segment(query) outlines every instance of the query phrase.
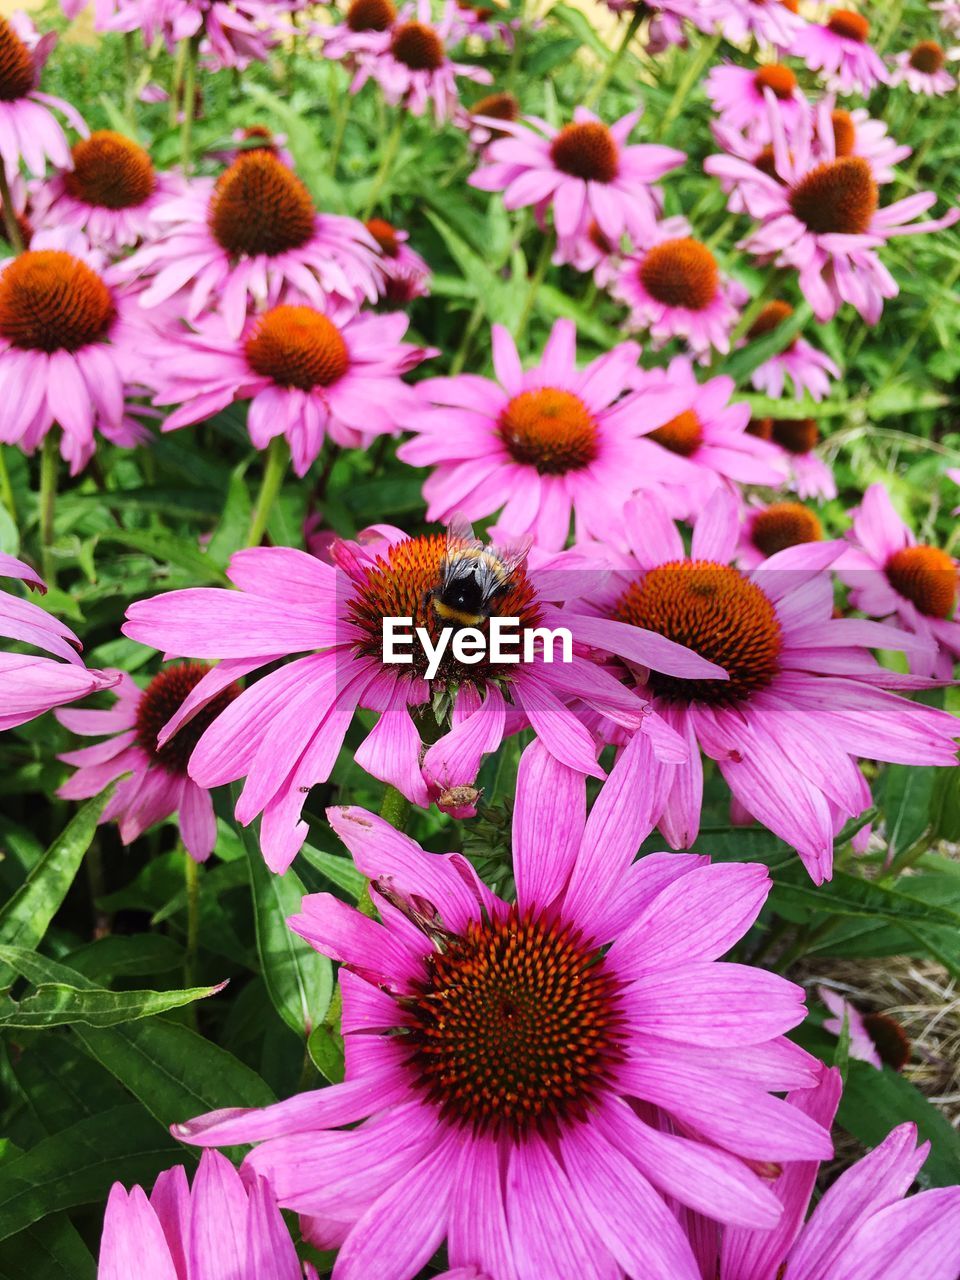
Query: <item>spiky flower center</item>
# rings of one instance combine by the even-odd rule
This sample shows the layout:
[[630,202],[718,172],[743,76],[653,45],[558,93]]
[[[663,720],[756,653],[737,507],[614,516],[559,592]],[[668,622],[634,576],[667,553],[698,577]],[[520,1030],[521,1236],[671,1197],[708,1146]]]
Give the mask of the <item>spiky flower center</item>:
[[395,59],[414,71],[436,71],[443,65],[445,54],[443,42],[438,35],[431,27],[415,21],[411,21],[400,25],[394,32],[391,43],[391,50]]
[[886,565],[886,576],[894,590],[914,604],[921,613],[935,618],[947,618],[953,613],[957,597],[957,570],[951,558],[942,550],[933,546],[920,545],[903,548],[892,555]]
[[793,546],[821,540],[823,535],[821,523],[815,513],[799,503],[785,502],[772,505],[757,515],[753,523],[751,539],[755,547],[768,557]]
[[73,351],[106,338],[116,317],[116,311],[110,291],[99,275],[83,261],[64,250],[27,251],[10,262],[0,275],[0,335],[18,348],[52,352],[60,350]]
[[755,340],[772,332],[793,315],[793,308],[788,304],[777,299],[765,305],[748,331],[748,338]]
[[864,43],[868,40],[870,29],[869,21],[861,15],[848,9],[836,9],[830,15],[826,25],[831,32],[849,40]]
[[606,125],[592,121],[566,125],[553,139],[550,150],[553,162],[560,171],[580,179],[602,183],[610,183],[616,178],[619,171],[619,156],[616,142]]
[[867,232],[878,207],[878,189],[867,160],[857,156],[845,156],[830,162],[822,163],[805,175],[791,191],[789,201],[792,212],[814,234],[862,235]]
[[779,0],[779,3],[787,10],[795,14],[799,14],[799,0]]
[[346,25],[353,32],[385,32],[391,27],[397,16],[395,7],[390,0],[353,0],[346,15]]
[[745,429],[746,434],[768,441],[771,441],[773,437],[773,418],[752,418]]
[[365,224],[367,229],[377,242],[383,255],[394,260],[399,256],[400,245],[395,228],[386,220],[379,218],[369,218]]
[[279,305],[261,316],[246,341],[245,350],[248,363],[255,372],[271,379],[279,385],[308,391],[318,386],[328,387],[341,378],[349,368],[349,352],[341,332],[329,318],[309,306]]
[[259,149],[239,156],[218,180],[210,205],[209,222],[213,237],[232,256],[274,256],[302,247],[312,238],[315,224],[315,207],[306,186],[271,152]]
[[776,419],[772,421],[772,440],[792,455],[801,456],[810,453],[820,441],[820,429],[815,419],[805,418],[801,419]]
[[945,51],[938,42],[929,41],[922,41],[915,45],[910,55],[909,64],[912,68],[925,74],[932,75],[943,69],[946,61]]
[[0,101],[13,101],[27,95],[34,86],[34,65],[30,52],[6,18],[0,17]]
[[789,100],[794,94],[797,88],[797,77],[791,69],[781,64],[771,64],[759,68],[754,75],[754,83],[757,89],[761,91],[766,88],[770,89],[779,100]]
[[910,1059],[912,1050],[911,1042],[904,1028],[890,1015],[878,1012],[864,1014],[862,1020],[867,1031],[882,1062],[896,1071],[902,1071]]
[[[430,601],[441,584],[441,570],[446,554],[446,537],[443,533],[412,537],[395,544],[379,557],[347,606],[348,615],[358,628],[357,648],[360,654],[383,661],[383,618],[410,617],[414,628],[423,626],[436,644],[443,625]],[[540,614],[533,587],[521,565],[513,573],[509,589],[497,598],[493,612],[498,616],[519,619],[519,634],[539,624]],[[515,664],[494,664],[485,658],[478,664],[460,666],[448,644],[435,679],[439,683],[464,680],[481,686],[487,680],[506,679],[517,671]],[[427,663],[420,646],[414,644],[412,665],[391,666],[390,671],[407,673],[414,677],[424,677]],[[478,629],[487,630],[484,622]]]
[[754,166],[767,176],[782,185],[784,180],[777,170],[777,159],[772,145],[768,144],[762,148],[753,161]]
[[719,272],[715,258],[707,247],[695,239],[684,237],[665,241],[651,248],[644,258],[639,269],[640,278],[645,289],[655,300],[667,306],[699,311],[706,309],[716,299],[720,285]]
[[452,938],[427,960],[428,977],[414,996],[403,1001],[411,1020],[405,1041],[414,1047],[409,1063],[415,1082],[448,1120],[492,1136],[504,1134],[517,1140],[533,1132],[551,1136],[559,1127],[585,1119],[621,1061],[622,1018],[619,983],[596,948],[585,941],[579,931],[558,921],[520,913],[515,906],[504,919],[471,923],[463,935]]
[[850,112],[842,109],[836,109],[831,114],[831,120],[833,129],[836,157],[841,158],[854,155],[856,143],[856,127]]
[[110,131],[98,131],[73,146],[72,151],[74,169],[64,175],[64,187],[73,198],[92,206],[115,210],[131,208],[143,204],[155,190],[156,179],[152,162],[147,152],[136,143],[120,134]]
[[670,451],[683,457],[692,457],[701,446],[703,439],[703,428],[698,416],[694,410],[686,410],[648,434],[646,438],[654,441]]
[[597,422],[582,400],[571,392],[555,388],[541,388],[520,393],[511,399],[500,415],[498,433],[512,458],[519,463],[535,467],[540,474],[558,475],[581,469],[596,459],[599,451],[599,436]]
[[512,122],[519,120],[520,108],[519,100],[510,92],[497,92],[482,98],[470,108],[470,114],[475,117],[479,116]]
[[767,687],[780,669],[781,629],[772,603],[763,591],[735,568],[706,560],[671,562],[650,570],[628,588],[617,604],[614,618],[658,633],[689,648],[728,671],[729,680],[687,680],[651,671],[649,681],[652,691],[672,701],[732,705]]
[[161,747],[156,746],[158,734],[180,708],[188,696],[210,669],[206,664],[191,662],[167,668],[154,677],[143,693],[137,709],[135,727],[137,745],[148,754],[154,764],[175,775],[186,776],[190,757],[203,733],[241,692],[239,684],[232,684],[199,711]]

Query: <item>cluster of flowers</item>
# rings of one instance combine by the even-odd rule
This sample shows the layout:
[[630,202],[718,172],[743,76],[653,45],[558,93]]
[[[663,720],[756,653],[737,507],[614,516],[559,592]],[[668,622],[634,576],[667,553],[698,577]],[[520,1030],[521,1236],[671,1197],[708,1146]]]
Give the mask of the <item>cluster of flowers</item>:
[[[163,1175],[151,1194],[113,1190],[99,1266],[103,1280],[298,1276],[302,1269],[276,1204],[298,1213],[305,1240],[338,1253],[336,1277],[414,1277],[444,1242],[455,1280],[644,1276],[657,1280],[892,1280],[908,1274],[953,1280],[960,1261],[960,1188],[904,1197],[927,1153],[905,1125],[841,1178],[803,1222],[839,1096],[839,1078],[786,1037],[805,1017],[802,989],[763,969],[720,960],[754,925],[771,887],[766,868],[685,853],[699,836],[705,756],[728,785],[734,822],[760,822],[795,848],[815,883],[830,879],[835,836],[872,803],[860,760],[954,765],[957,720],[906,695],[949,678],[960,651],[956,564],[939,548],[918,544],[879,484],[867,491],[844,538],[828,539],[804,498],[836,494],[813,419],[751,420],[729,377],[697,378],[697,363],[791,323],[792,308],[779,298],[756,311],[684,218],[665,218],[659,181],[686,159],[668,146],[628,144],[638,112],[609,125],[583,107],[561,129],[520,114],[506,94],[460,109],[455,78],[489,78],[447,52],[458,40],[512,35],[468,10],[395,10],[389,0],[354,0],[342,23],[316,26],[327,56],[349,62],[355,91],[374,78],[391,104],[456,120],[483,157],[470,182],[554,224],[556,262],[594,273],[656,347],[680,337],[690,353],[648,370],[631,340],[578,369],[575,325],[561,319],[530,369],[503,328],[490,336],[494,376],[404,377],[433,353],[406,342],[405,304],[427,291],[428,268],[393,225],[322,213],[276,138],[252,134],[216,177],[156,172],[146,150],[114,132],[89,135],[75,111],[37,88],[49,44],[22,21],[0,23],[0,148],[19,252],[0,273],[0,440],[32,452],[51,435],[75,473],[91,459],[97,438],[135,446],[159,406],[165,431],[190,426],[241,400],[257,449],[282,436],[302,477],[328,441],[353,449],[407,431],[399,460],[432,469],[423,489],[430,521],[496,518],[494,537],[529,542],[496,608],[528,630],[565,625],[575,642],[572,662],[464,666],[447,656],[435,678],[384,661],[382,621],[399,616],[436,629],[430,601],[448,551],[445,537],[377,525],[352,542],[311,537],[308,550],[252,547],[232,557],[229,588],[182,589],[131,605],[123,633],[173,659],[144,688],[124,672],[86,670],[74,635],[33,602],[0,592],[0,635],[51,656],[0,653],[0,730],[54,708],[68,730],[101,740],[62,757],[76,769],[60,794],[77,800],[119,782],[104,814],[128,841],[175,812],[188,853],[203,861],[216,843],[211,790],[242,779],[236,820],[255,820],[270,870],[284,872],[308,834],[301,810],[311,787],[329,778],[358,708],[377,716],[354,760],[416,805],[472,817],[482,760],[525,729],[513,814],[514,902],[496,896],[460,853],[432,854],[370,812],[344,807],[327,815],[366,879],[379,920],[325,893],[307,897],[289,927],[340,965],[346,1080],[259,1111],[221,1111],[176,1127],[177,1137],[205,1147],[256,1144],[240,1171],[208,1152],[190,1189],[182,1168]],[[919,224],[932,192],[880,206],[879,191],[906,153],[867,112],[838,110],[835,95],[900,77],[916,92],[941,92],[945,64],[914,51],[891,72],[869,45],[864,20],[842,9],[814,25],[780,0],[669,0],[649,6],[647,43],[683,41],[688,24],[766,46],[824,72],[831,95],[811,104],[784,62],[714,69],[706,83],[721,149],[706,167],[756,225],[742,246],[762,263],[790,269],[820,321],[849,301],[871,324],[897,288],[877,253],[889,236],[948,227],[960,212]],[[197,43],[211,66],[242,66],[281,37],[293,4],[120,0],[96,11],[101,27]],[[797,335],[753,377],[774,398],[786,382],[821,399],[838,368]],[[43,589],[29,565],[0,556],[0,575]],[[65,706],[104,689],[116,698],[107,710]],[[634,857],[655,827],[674,852]],[[872,650],[904,653],[908,672],[881,667]],[[791,500],[762,501],[743,487],[794,490]],[[834,575],[847,587],[846,615],[837,616]],[[71,147],[54,111],[83,136]],[[603,780],[588,812],[586,778]]]

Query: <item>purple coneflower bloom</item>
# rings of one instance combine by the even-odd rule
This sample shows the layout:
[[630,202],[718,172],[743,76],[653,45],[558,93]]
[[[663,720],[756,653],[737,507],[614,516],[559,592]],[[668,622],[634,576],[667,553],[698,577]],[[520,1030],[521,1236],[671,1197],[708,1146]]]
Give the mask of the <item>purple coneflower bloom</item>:
[[[829,392],[831,379],[840,378],[840,371],[834,361],[798,334],[784,350],[766,360],[752,372],[751,381],[755,389],[774,399],[779,399],[784,393],[787,380],[792,383],[795,397],[799,400],[807,393],[816,401],[821,401]],[[776,299],[765,306],[747,332],[746,342],[767,336],[792,317],[793,307]]]
[[889,74],[882,59],[869,43],[870,23],[866,17],[849,9],[837,8],[832,10],[825,24],[807,23],[793,38],[790,53],[804,60],[809,68],[824,72],[830,83],[843,93],[857,92],[867,96],[876,85],[888,82]]
[[196,784],[186,773],[190,754],[207,725],[241,692],[238,685],[230,686],[202,709],[173,739],[159,747],[156,737],[210,668],[200,662],[167,666],[142,690],[128,674],[117,671],[106,673],[115,677],[116,704],[108,710],[73,709],[56,712],[61,725],[82,736],[108,736],[101,743],[64,754],[58,758],[77,769],[57,793],[64,799],[83,799],[99,794],[111,781],[122,778],[101,817],[101,822],[117,821],[123,844],[129,844],[154,824],[176,813],[185,849],[198,862],[208,859],[216,841],[216,822],[209,792]]
[[[892,649],[914,654],[926,645],[902,630],[871,621],[833,618],[834,594],[830,568],[844,550],[841,542],[814,541],[792,546],[768,558],[748,574],[730,566],[741,536],[736,498],[722,490],[712,497],[695,520],[691,556],[686,555],[682,536],[655,495],[640,495],[624,511],[624,528],[634,568],[618,571],[594,606],[601,617],[625,623],[622,656],[629,658],[629,627],[636,626],[687,645],[727,670],[728,682],[679,682],[660,675],[636,675],[642,695],[691,747],[688,761],[676,764],[653,763],[635,779],[636,789],[657,795],[659,827],[673,847],[688,847],[698,835],[703,785],[700,749],[712,758],[742,808],[795,848],[816,884],[831,877],[834,833],[871,805],[871,793],[858,766],[858,757],[908,764],[956,765],[959,728],[954,716],[888,691],[928,687],[928,681],[882,669],[868,650]],[[590,625],[577,618],[576,633],[590,643]],[[595,637],[609,653],[610,638],[606,628]]]
[[719,117],[720,124],[727,128],[746,132],[751,141],[762,145],[771,141],[766,93],[770,91],[780,103],[785,129],[789,137],[802,116],[809,114],[811,106],[800,89],[795,73],[783,63],[769,63],[753,68],[730,65],[713,67],[704,84],[704,89]]
[[[770,889],[769,873],[760,865],[711,865],[706,857],[655,853],[634,862],[637,847],[650,828],[651,812],[622,759],[586,816],[585,784],[535,743],[521,760],[512,827],[516,903],[505,902],[484,886],[462,854],[430,854],[381,819],[357,807],[331,810],[330,820],[370,883],[383,924],[327,894],[308,895],[290,925],[319,951],[341,961],[346,1081],[260,1110],[221,1110],[174,1128],[177,1137],[203,1146],[256,1142],[248,1164],[269,1181],[281,1204],[300,1213],[313,1244],[339,1249],[336,1280],[410,1280],[445,1240],[451,1266],[472,1262],[500,1280],[636,1275],[658,1280],[700,1280],[670,1201],[743,1226],[771,1229],[779,1218],[777,1202],[757,1169],[769,1161],[822,1159],[831,1152],[827,1131],[772,1094],[814,1082],[819,1064],[783,1035],[803,1018],[802,990],[769,971],[718,961],[754,922]],[[627,750],[644,755],[642,738]]]
[[793,546],[823,540],[823,531],[819,517],[808,507],[798,502],[780,501],[765,506],[758,503],[748,506],[742,522],[736,560],[741,569],[753,570],[771,556]]
[[404,374],[432,352],[401,341],[410,321],[401,311],[388,314],[359,313],[344,304],[326,314],[312,305],[284,303],[248,320],[245,331],[236,339],[218,314],[199,320],[193,333],[174,326],[165,330],[152,346],[141,377],[155,390],[155,404],[177,406],[162,424],[165,431],[201,422],[236,400],[251,402],[246,426],[257,449],[265,449],[273,437],[286,436],[297,476],[304,476],[328,438],[344,447],[364,447],[374,436],[397,431],[418,405],[414,391],[401,380]]
[[313,1266],[302,1266],[276,1202],[265,1181],[256,1175],[243,1177],[226,1158],[215,1152],[203,1152],[191,1189],[182,1164],[164,1171],[157,1178],[149,1198],[138,1184],[128,1192],[119,1182],[113,1185],[106,1206],[96,1280],[213,1280],[305,1280],[317,1280]]
[[[0,635],[19,644],[28,644],[60,659],[0,651],[0,731],[17,727],[53,708],[108,688],[116,683],[116,673],[86,669],[79,655],[80,642],[73,632],[44,609],[0,588]],[[17,579],[42,592],[46,591],[46,585],[28,565],[10,555],[0,553],[0,577]]]
[[84,137],[88,131],[85,122],[73,106],[61,99],[42,92],[38,88],[43,68],[57,40],[56,33],[50,32],[41,37],[28,17],[17,10],[10,18],[0,17],[0,153],[9,181],[18,174],[21,160],[32,174],[42,178],[48,160],[59,167],[69,168],[71,164],[70,147],[63,130],[53,113],[59,112],[74,130]]
[[243,154],[217,179],[195,178],[185,194],[166,201],[152,214],[162,231],[154,243],[145,246],[116,268],[130,278],[147,280],[140,304],[149,309],[176,297],[186,319],[193,321],[211,305],[221,312],[230,335],[240,337],[249,313],[281,302],[285,293],[293,290],[321,309],[328,298],[358,307],[365,301],[376,302],[382,288],[382,275],[376,243],[360,222],[350,217],[318,213],[306,186],[274,153],[259,149]]
[[956,88],[958,80],[945,69],[948,54],[938,42],[925,39],[916,44],[912,49],[901,52],[894,59],[895,66],[889,82],[893,85],[904,83],[915,93],[931,96],[942,96]]
[[838,564],[840,576],[849,586],[852,606],[874,618],[894,619],[925,643],[925,653],[911,655],[913,671],[950,680],[955,660],[960,656],[960,621],[957,617],[958,571],[956,560],[936,546],[919,544],[913,532],[895,511],[886,487],[880,482],[870,485],[853,514],[853,528],[847,535],[851,545]]
[[796,39],[807,24],[798,14],[796,5],[782,0],[705,0],[704,7],[711,21],[727,40],[738,43],[755,38],[762,44],[772,45],[794,53]]
[[[165,652],[220,662],[196,687],[157,739],[164,746],[189,718],[239,678],[295,654],[307,654],[272,671],[242,692],[207,728],[190,757],[189,776],[204,789],[247,777],[235,812],[244,825],[262,811],[261,846],[269,867],[283,871],[293,859],[307,834],[300,815],[309,788],[329,776],[358,706],[379,712],[379,721],[355,752],[356,763],[418,804],[428,806],[438,790],[474,779],[484,755],[497,749],[504,736],[529,723],[556,758],[571,768],[599,777],[595,739],[567,704],[581,700],[603,715],[649,734],[656,750],[673,760],[686,754],[677,739],[609,673],[575,649],[571,662],[545,662],[541,647],[532,663],[500,663],[484,655],[480,664],[462,665],[449,649],[432,679],[426,679],[426,654],[416,649],[408,665],[384,661],[384,618],[410,618],[436,641],[441,628],[429,597],[439,585],[447,541],[443,534],[412,536],[383,524],[362,534],[360,542],[334,544],[332,565],[290,548],[253,548],[234,555],[227,573],[237,590],[189,588],[130,605],[124,633]],[[565,626],[566,611],[550,604],[597,582],[597,567],[572,556],[540,557],[536,567],[518,565],[509,590],[496,603],[499,616],[519,619],[519,636],[540,625]],[[723,678],[722,670],[680,647],[637,632],[637,646],[647,664],[682,677]],[[449,707],[437,720],[437,696]]]
[[555,228],[559,237],[567,238],[586,232],[592,220],[609,239],[617,242],[626,230],[639,239],[650,233],[662,204],[651,184],[685,161],[685,153],[656,144],[627,145],[627,140],[642,112],[635,110],[608,127],[584,106],[574,109],[573,122],[559,129],[536,117],[525,117],[522,122],[492,121],[508,137],[495,139],[484,152],[484,163],[469,179],[470,185],[486,191],[504,191],[504,204],[509,210],[534,205],[539,220],[552,207]]
[[383,218],[375,217],[367,220],[365,224],[367,230],[376,240],[382,255],[381,265],[385,276],[384,296],[387,306],[406,306],[416,298],[429,295],[430,268],[422,256],[409,246],[409,232],[399,229]]

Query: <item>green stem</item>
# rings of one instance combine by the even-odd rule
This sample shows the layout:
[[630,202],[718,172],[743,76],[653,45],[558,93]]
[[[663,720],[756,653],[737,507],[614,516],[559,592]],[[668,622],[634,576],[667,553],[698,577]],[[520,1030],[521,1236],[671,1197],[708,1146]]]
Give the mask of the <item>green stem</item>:
[[183,83],[183,119],[181,125],[181,161],[184,174],[189,175],[193,166],[193,125],[195,116],[196,94],[196,78],[199,47],[199,41],[196,36],[189,39],[185,59],[185,69]]
[[583,100],[583,106],[592,107],[599,99],[602,93],[612,79],[641,23],[644,17],[641,6],[636,6],[620,43],[612,53],[604,69]]
[[16,503],[10,478],[6,463],[4,447],[0,444],[0,500],[6,508],[15,525],[17,521]]
[[168,106],[168,123],[171,130],[176,128],[178,121],[188,42],[184,40],[177,46],[171,81],[170,94]]
[[135,43],[136,37],[133,31],[124,33],[123,38],[124,62],[124,109],[126,117],[132,121],[135,113],[137,94],[136,56]]
[[350,101],[348,93],[343,93],[339,98],[337,109],[335,130],[331,146],[329,168],[332,176],[336,176],[338,164],[349,114]]
[[2,206],[4,225],[7,239],[15,254],[23,253],[24,246],[22,237],[13,204],[13,200],[4,164],[0,163],[0,202]]
[[380,816],[398,830],[402,832],[405,828],[410,809],[410,803],[392,784],[387,784],[380,808]]
[[508,89],[513,90],[516,86],[522,59],[523,46],[526,34],[526,0],[520,0],[519,11],[519,24],[513,33],[514,41],[506,76],[506,82]]
[[553,233],[544,233],[539,256],[533,273],[530,277],[526,297],[517,324],[515,336],[518,344],[525,333],[527,325],[534,307],[537,295],[545,277],[552,253],[554,240]]
[[772,270],[768,275],[760,292],[752,301],[742,315],[731,335],[731,348],[742,337],[746,335],[765,307],[779,291],[780,281],[780,271]]
[[703,72],[711,60],[721,40],[719,33],[707,40],[702,41],[696,55],[687,62],[685,70],[678,82],[672,98],[661,120],[657,136],[662,138],[670,126],[680,113],[690,92],[698,82]]
[[260,546],[275,502],[280,490],[285,475],[289,453],[284,436],[280,435],[271,440],[267,450],[261,485],[256,504],[253,511],[246,546],[251,547]]
[[199,941],[200,919],[200,894],[199,865],[181,845],[181,850],[184,860],[184,872],[187,920],[187,936],[184,963],[184,982],[186,987],[196,986],[196,970]]
[[370,218],[376,206],[381,192],[392,170],[399,148],[405,121],[404,111],[400,109],[397,114],[394,126],[386,142],[379,167],[372,185],[366,209],[363,215],[364,221]]
[[456,376],[461,372],[464,366],[471,342],[482,319],[485,311],[484,299],[477,298],[466,323],[461,340],[450,366],[450,376]]
[[58,439],[55,431],[52,427],[44,437],[41,455],[40,486],[39,502],[43,576],[48,586],[55,585],[56,569],[53,551],[55,514],[58,470]]

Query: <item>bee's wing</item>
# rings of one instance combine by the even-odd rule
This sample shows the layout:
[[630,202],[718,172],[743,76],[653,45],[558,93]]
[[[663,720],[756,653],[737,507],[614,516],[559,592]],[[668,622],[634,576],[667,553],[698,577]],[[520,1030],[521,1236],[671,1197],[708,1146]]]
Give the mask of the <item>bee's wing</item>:
[[533,534],[527,534],[506,544],[490,547],[491,551],[500,562],[507,573],[512,573],[524,563],[533,544]]
[[448,558],[454,553],[466,550],[479,550],[483,544],[474,534],[472,524],[463,517],[455,514],[448,523],[446,535],[446,549]]

